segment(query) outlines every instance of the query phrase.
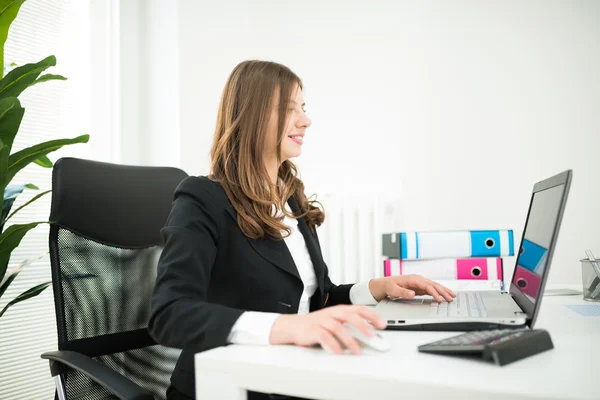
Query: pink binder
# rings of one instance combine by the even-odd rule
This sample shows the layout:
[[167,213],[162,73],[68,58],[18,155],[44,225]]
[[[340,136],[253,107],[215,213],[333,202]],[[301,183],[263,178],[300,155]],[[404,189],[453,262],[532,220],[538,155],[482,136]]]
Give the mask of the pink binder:
[[391,276],[413,274],[421,275],[433,280],[498,280],[503,281],[503,262],[501,257],[488,257],[486,258],[457,258],[422,260],[411,260],[389,259],[384,260],[384,276]]

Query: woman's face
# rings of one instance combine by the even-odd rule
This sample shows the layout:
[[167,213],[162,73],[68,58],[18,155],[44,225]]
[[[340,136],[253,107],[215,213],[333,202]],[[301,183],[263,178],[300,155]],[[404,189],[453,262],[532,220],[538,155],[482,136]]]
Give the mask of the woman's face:
[[[282,162],[290,158],[297,157],[301,154],[301,149],[306,129],[313,123],[306,114],[304,110],[305,105],[302,91],[298,85],[292,92],[286,117],[286,123],[284,130],[281,146],[281,160]],[[276,158],[277,144],[277,130],[278,118],[279,96],[277,92],[274,99],[267,128],[266,152],[268,158]]]

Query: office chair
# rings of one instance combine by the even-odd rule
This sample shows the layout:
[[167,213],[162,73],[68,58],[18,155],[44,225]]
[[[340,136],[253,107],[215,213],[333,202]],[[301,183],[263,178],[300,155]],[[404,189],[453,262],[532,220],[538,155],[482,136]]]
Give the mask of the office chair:
[[126,166],[74,158],[61,158],[54,165],[52,179],[52,197],[49,244],[58,335],[58,351],[45,352],[41,357],[50,360],[50,370],[57,386],[56,397],[60,399],[104,399],[152,400],[163,399],[180,350],[157,345],[146,331],[161,244],[160,230],[168,217],[175,188],[188,175],[179,169],[167,167]]

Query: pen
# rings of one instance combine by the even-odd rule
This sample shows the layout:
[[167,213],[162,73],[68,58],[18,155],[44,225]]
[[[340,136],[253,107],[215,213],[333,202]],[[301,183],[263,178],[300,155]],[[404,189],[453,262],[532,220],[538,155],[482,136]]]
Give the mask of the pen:
[[595,298],[598,293],[596,292],[599,287],[600,279],[600,265],[596,261],[596,259],[590,249],[586,249],[586,254],[588,257],[596,274],[588,290],[590,297]]

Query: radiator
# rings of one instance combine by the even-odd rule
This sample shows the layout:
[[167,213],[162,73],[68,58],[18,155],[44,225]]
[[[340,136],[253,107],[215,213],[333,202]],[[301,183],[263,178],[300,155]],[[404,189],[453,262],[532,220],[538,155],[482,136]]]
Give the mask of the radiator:
[[383,276],[383,260],[381,248],[381,234],[386,231],[391,231],[402,220],[400,201],[385,195],[377,194],[356,194],[326,193],[318,195],[317,200],[322,203],[325,213],[325,221],[317,230],[324,259],[328,267],[330,279],[336,284],[360,282],[375,277]]

